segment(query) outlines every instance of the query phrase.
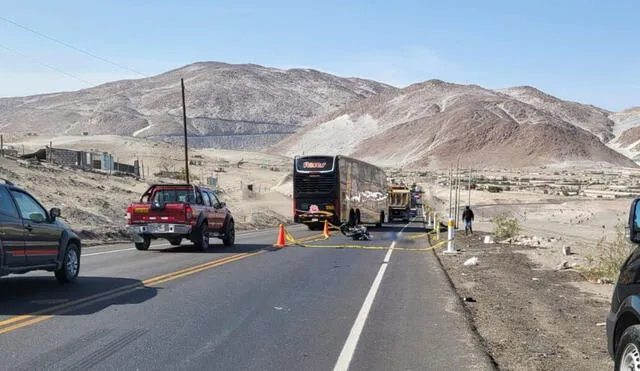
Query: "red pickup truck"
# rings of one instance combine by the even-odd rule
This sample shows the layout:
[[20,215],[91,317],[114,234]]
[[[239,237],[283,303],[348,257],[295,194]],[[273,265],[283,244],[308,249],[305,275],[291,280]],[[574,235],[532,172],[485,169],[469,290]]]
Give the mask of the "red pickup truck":
[[221,202],[213,190],[195,185],[183,184],[156,184],[149,187],[141,197],[140,202],[129,205],[126,212],[127,228],[132,235],[135,246],[138,250],[147,250],[150,246],[151,240],[161,238],[167,239],[171,245],[180,246],[183,239],[191,240],[198,249],[204,251],[209,247],[209,237],[221,238],[224,246],[232,246],[235,241],[235,235],[234,220],[225,202]]

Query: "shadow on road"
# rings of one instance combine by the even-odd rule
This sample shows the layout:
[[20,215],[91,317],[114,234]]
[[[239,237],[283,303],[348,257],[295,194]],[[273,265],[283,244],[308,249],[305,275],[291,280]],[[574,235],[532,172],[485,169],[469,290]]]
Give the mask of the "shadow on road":
[[[10,276],[0,279],[0,315],[24,315],[61,306],[83,299],[83,307],[69,306],[70,311],[56,314],[61,315],[82,315],[93,314],[111,306],[137,304],[150,300],[157,295],[157,288],[144,286],[140,280],[127,278],[97,277],[86,277],[80,276],[74,284],[61,285],[55,278],[49,276],[33,277]],[[86,299],[90,297],[94,299]]]

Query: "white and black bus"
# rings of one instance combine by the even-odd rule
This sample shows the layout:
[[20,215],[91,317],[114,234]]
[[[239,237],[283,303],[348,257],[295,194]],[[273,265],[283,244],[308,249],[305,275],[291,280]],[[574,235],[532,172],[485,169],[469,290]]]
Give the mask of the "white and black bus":
[[312,156],[298,156],[294,157],[293,182],[293,199],[294,219],[295,223],[305,223],[311,230],[321,229],[325,219],[338,226],[344,223],[351,225],[369,224],[381,226],[385,219],[385,211],[387,204],[387,187],[386,174],[381,168],[363,161],[340,155],[336,156],[314,155]]

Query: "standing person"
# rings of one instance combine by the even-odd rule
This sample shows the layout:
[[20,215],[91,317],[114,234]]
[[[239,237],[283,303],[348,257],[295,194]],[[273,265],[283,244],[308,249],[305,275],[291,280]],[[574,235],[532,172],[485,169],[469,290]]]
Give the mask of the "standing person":
[[474,216],[473,212],[468,205],[463,212],[462,216],[465,226],[465,234],[466,236],[469,232],[473,235],[472,226],[472,222],[474,218]]

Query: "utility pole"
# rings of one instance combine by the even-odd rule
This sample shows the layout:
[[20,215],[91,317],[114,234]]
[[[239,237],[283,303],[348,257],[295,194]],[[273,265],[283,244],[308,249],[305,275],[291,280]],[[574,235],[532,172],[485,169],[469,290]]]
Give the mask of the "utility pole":
[[471,207],[471,182],[473,169],[469,169],[468,189],[468,202],[467,206]]
[[455,225],[457,228],[458,222],[459,207],[460,197],[460,170],[459,163],[460,161],[459,156],[456,165],[456,178],[455,182],[456,186],[455,191],[455,208],[454,212],[455,218]]
[[454,185],[453,190],[454,193],[453,198],[454,200],[452,213],[452,217],[457,223],[457,162],[456,164],[453,171],[453,175],[454,179],[453,181]]
[[182,100],[183,110],[184,137],[185,157],[185,169],[186,183],[190,185],[189,169],[188,150],[187,127],[186,105],[185,102],[185,92],[184,81],[181,77]]
[[449,171],[449,177],[448,181],[449,185],[449,213],[448,215],[450,219],[452,216],[452,190],[453,186],[452,173],[452,166],[450,166]]

